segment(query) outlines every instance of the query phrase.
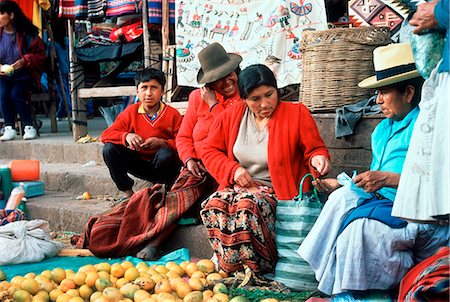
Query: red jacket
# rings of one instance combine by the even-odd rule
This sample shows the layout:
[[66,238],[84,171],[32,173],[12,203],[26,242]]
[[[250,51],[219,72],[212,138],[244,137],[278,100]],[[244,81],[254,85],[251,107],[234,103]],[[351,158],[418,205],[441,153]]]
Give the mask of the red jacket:
[[[165,140],[171,148],[176,149],[175,144],[175,138],[180,127],[182,118],[179,112],[171,106],[165,105],[162,111],[154,121],[151,121],[147,114],[137,112],[141,104],[140,102],[129,106],[122,112],[117,117],[113,124],[104,131],[101,136],[101,141],[104,143],[110,142],[111,143],[127,146],[126,137],[127,133],[135,133],[139,135],[144,139],[151,137],[157,137]],[[152,158],[156,150],[141,150],[140,152],[143,158],[148,159]]]
[[[32,37],[25,34],[16,33],[16,39],[21,59],[24,61],[24,68],[28,69],[32,78],[39,87],[40,85],[40,76],[42,73],[45,64],[46,56],[46,51],[43,42],[39,36]],[[0,28],[0,38],[3,32],[3,28]]]
[[227,107],[241,100],[238,94],[228,99],[224,100],[222,96],[216,93],[216,99],[218,100],[218,104],[213,107],[211,111],[209,105],[204,102],[200,94],[200,89],[196,89],[190,93],[189,97],[187,110],[183,118],[183,121],[176,139],[176,145],[179,156],[184,164],[189,158],[200,159],[201,157],[200,153],[201,147],[215,118]]
[[[316,124],[306,107],[299,103],[278,102],[279,103],[267,125],[269,133],[268,144],[268,166],[273,187],[278,199],[283,200],[289,200],[298,195],[298,188],[300,180],[308,171],[313,172],[310,162],[311,158],[316,155],[323,155],[329,158],[329,153],[318,131]],[[220,185],[219,189],[232,185],[234,174],[239,165],[234,157],[233,150],[243,113],[247,106],[242,102],[231,107],[218,117],[211,128],[202,150],[202,160],[208,170]]]

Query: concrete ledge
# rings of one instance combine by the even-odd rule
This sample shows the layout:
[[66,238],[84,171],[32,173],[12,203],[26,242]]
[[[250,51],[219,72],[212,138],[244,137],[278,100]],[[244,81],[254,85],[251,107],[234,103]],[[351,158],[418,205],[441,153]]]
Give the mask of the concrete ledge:
[[[30,198],[27,203],[30,219],[42,219],[48,221],[52,230],[61,231],[70,231],[80,233],[84,232],[84,228],[90,217],[104,213],[111,210],[111,204],[107,201],[93,199],[91,200],[75,200],[72,195],[58,192],[52,192],[48,191],[44,196]],[[203,258],[210,258],[213,252],[208,238],[206,230],[203,225],[194,225],[190,226],[178,226],[175,230],[163,244],[161,250],[165,253],[183,247],[189,248],[192,257]]]

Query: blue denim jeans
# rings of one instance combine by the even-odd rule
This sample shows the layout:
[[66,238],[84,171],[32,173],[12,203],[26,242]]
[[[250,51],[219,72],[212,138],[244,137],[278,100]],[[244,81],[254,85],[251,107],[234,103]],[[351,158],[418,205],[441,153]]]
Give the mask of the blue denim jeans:
[[21,120],[23,126],[33,125],[32,121],[31,110],[30,106],[27,102],[29,94],[30,88],[30,79],[20,80],[3,76],[0,76],[0,103],[2,112],[5,122],[5,126],[14,126],[15,122],[16,114],[18,113]]

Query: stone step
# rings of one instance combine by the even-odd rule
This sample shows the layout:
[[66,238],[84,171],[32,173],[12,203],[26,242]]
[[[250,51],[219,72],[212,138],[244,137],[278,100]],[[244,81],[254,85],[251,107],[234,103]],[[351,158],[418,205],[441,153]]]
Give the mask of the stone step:
[[[104,213],[112,209],[109,201],[97,199],[85,200],[77,200],[70,194],[51,191],[47,191],[45,195],[28,199],[27,205],[30,219],[42,219],[48,221],[52,230],[59,231],[68,231],[82,233],[86,224],[90,217]],[[212,250],[207,236],[206,229],[201,225],[194,225],[184,226],[178,225],[175,231],[170,235],[161,248],[164,253],[183,247],[189,248],[192,257],[203,258],[210,258],[212,255]]]

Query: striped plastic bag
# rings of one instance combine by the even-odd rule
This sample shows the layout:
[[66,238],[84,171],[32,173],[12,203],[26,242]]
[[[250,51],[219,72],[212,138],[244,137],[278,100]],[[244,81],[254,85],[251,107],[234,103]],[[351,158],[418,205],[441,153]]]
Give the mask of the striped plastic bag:
[[295,199],[285,201],[279,200],[277,204],[275,228],[276,236],[276,243],[278,255],[278,261],[275,270],[275,281],[280,282],[292,289],[299,290],[317,290],[318,283],[315,278],[314,272],[306,261],[298,255],[297,250],[311,229],[321,211],[323,205],[320,201],[316,188],[312,192],[302,193],[303,183],[308,177],[315,178],[310,174],[306,174],[302,179],[300,183],[299,194]]

